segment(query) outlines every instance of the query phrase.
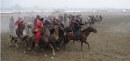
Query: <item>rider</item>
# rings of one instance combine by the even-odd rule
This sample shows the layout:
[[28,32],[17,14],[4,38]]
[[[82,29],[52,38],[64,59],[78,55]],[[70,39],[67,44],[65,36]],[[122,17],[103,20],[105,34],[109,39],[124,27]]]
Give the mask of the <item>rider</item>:
[[37,19],[40,19],[40,15],[37,15],[37,16],[34,21],[34,26],[36,26]]
[[87,19],[90,24],[91,20],[91,18],[90,14],[87,18]]
[[77,39],[79,39],[80,35],[81,24],[81,20],[79,16],[77,16],[75,22],[73,30],[75,34]]
[[17,36],[20,37],[23,35],[23,31],[25,27],[25,25],[23,21],[22,22],[22,18],[19,18],[18,22],[17,20],[15,24],[17,25],[16,32]]
[[44,22],[40,21],[40,19],[36,19],[36,25],[34,30],[36,33],[36,40],[34,42],[36,47],[37,45],[38,47],[38,44],[41,38],[41,27],[43,27],[43,23]]
[[92,20],[92,16],[90,14],[87,18],[88,21],[87,24],[88,27],[91,26]]

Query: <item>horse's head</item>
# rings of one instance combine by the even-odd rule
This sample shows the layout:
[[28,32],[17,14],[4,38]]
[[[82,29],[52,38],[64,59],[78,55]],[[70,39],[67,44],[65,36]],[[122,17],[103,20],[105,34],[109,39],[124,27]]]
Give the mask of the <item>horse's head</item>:
[[97,30],[96,29],[92,27],[88,27],[87,29],[90,33],[91,32],[97,33]]
[[84,28],[83,32],[92,32],[96,33],[98,31],[96,29],[92,27],[89,27],[85,29]]

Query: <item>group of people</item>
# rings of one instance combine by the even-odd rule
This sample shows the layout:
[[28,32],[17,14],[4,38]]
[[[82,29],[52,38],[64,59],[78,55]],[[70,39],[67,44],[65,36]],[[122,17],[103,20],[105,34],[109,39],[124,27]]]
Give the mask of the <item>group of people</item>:
[[[49,44],[53,51],[53,53],[55,49],[59,49],[59,47],[64,46],[70,41],[68,40],[81,40],[81,42],[82,46],[84,42],[85,43],[88,44],[88,48],[89,46],[88,42],[85,40],[87,39],[86,36],[87,36],[91,33],[89,32],[97,32],[97,30],[91,27],[92,21],[93,21],[92,18],[96,19],[95,18],[97,17],[89,16],[88,17],[88,21],[84,22],[83,21],[83,17],[80,15],[75,15],[69,14],[71,15],[60,15],[56,17],[57,16],[53,16],[43,17],[39,15],[36,16],[36,18],[32,17],[29,18],[34,18],[30,21],[28,21],[28,19],[29,17],[20,18],[20,16],[17,21],[16,20],[15,22],[13,17],[11,17],[9,25],[10,31],[10,35],[12,35],[16,34],[16,37],[21,40],[26,40],[26,45],[25,49],[28,45],[32,45],[33,47],[33,48],[38,46]],[[83,30],[82,25],[85,25],[86,27],[86,23],[88,27],[84,29]],[[27,30],[27,31],[26,33],[25,30],[26,28]],[[28,32],[31,32],[31,34],[29,33]],[[24,31],[25,33],[25,34],[24,36]],[[96,16],[99,17],[101,16]],[[13,38],[12,40],[14,40]],[[32,36],[29,36],[30,35]],[[81,49],[82,51],[82,48]]]
[[89,15],[87,18],[88,22],[91,22],[89,23],[94,24],[96,22],[101,22],[102,18],[102,16],[100,15],[93,16],[95,15]]
[[[88,16],[88,20],[87,18],[88,22],[87,23],[83,23],[82,16],[80,15],[75,15],[69,14],[71,15],[64,15],[66,16],[59,15],[58,17],[52,16],[49,17],[48,15],[48,19],[44,18],[39,15],[37,15],[35,19],[30,21],[30,22],[26,20],[28,19],[24,18],[20,18],[20,16],[16,22],[15,22],[13,17],[11,17],[9,25],[10,31],[10,33],[16,34],[18,36],[16,37],[22,38],[23,36],[23,32],[26,27],[31,28],[32,28],[31,31],[32,34],[34,34],[36,39],[34,41],[35,45],[37,46],[39,43],[41,39],[41,35],[42,31],[41,31],[42,29],[40,28],[45,27],[52,28],[50,27],[54,28],[56,24],[57,25],[58,25],[62,26],[62,30],[66,32],[67,32],[69,31],[64,28],[66,28],[71,29],[74,33],[76,37],[76,39],[79,39],[80,38],[81,28],[82,30],[82,25],[87,24],[91,24],[92,20],[93,22],[94,16]],[[96,15],[95,19],[97,17],[102,17],[97,15]]]

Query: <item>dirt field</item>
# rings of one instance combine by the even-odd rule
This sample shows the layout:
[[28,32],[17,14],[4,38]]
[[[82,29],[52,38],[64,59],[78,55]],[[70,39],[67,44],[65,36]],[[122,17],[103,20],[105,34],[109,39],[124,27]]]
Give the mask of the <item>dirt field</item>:
[[[63,51],[56,52],[56,55],[54,59],[53,60],[51,59],[51,55],[52,54],[48,53],[48,57],[45,57],[43,53],[39,53],[38,55],[33,54],[32,51],[30,51],[25,54],[23,52],[23,48],[21,47],[17,48],[13,47],[9,47],[8,41],[9,42],[7,35],[8,37],[8,33],[2,33],[1,48],[1,57],[2,61],[126,61],[130,61],[130,13],[99,13],[103,15],[103,20],[100,24],[96,23],[94,27],[96,28],[98,32],[96,33],[91,33],[89,36],[87,41],[90,43],[90,49],[87,48],[87,45],[84,44],[83,47],[84,52],[80,50],[80,44],[79,42],[75,42],[75,45],[72,41],[68,43],[66,47],[66,51],[61,50]],[[88,14],[92,14],[90,13],[86,13],[82,15]]]

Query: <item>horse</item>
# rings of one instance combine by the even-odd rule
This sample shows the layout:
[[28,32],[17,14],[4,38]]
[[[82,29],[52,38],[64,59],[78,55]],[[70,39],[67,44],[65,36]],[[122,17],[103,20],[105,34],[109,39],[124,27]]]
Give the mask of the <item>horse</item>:
[[28,22],[24,22],[25,25],[23,29],[22,27],[22,32],[20,32],[21,34],[20,38],[19,35],[18,37],[19,32],[16,33],[17,36],[10,36],[11,40],[10,42],[13,43],[11,42],[15,41],[16,48],[17,47],[19,46],[17,44],[19,40],[24,43],[25,46],[24,49],[25,47],[24,52],[25,53],[26,48],[30,48],[29,45],[31,45],[31,41],[33,40],[29,40],[34,38],[34,36],[30,34],[30,32],[32,29],[32,24]]
[[78,41],[79,40],[81,43],[81,51],[83,51],[82,47],[84,42],[86,44],[88,45],[88,49],[89,47],[90,49],[89,44],[86,40],[87,40],[87,38],[91,32],[97,33],[96,32],[98,31],[92,27],[87,27],[89,28],[85,28],[85,29],[81,31],[80,36],[80,38],[79,39],[76,39],[76,35],[75,37],[74,32],[66,32],[65,39],[63,45],[62,46],[65,50],[65,45],[71,40]]
[[50,21],[46,20],[45,21],[44,26],[48,27],[50,31],[50,28],[51,30],[53,26],[52,25]]
[[[46,28],[47,27],[50,30],[51,37],[49,38],[53,41],[51,41],[52,42],[55,49],[58,50],[58,47],[61,47],[59,46],[60,40],[62,40],[63,36],[64,35],[63,28],[64,28],[64,25],[62,23],[59,23],[57,21],[56,22],[53,22],[53,24],[51,24],[49,21],[46,20],[44,24]],[[53,26],[52,26],[53,25]]]
[[25,32],[29,35],[30,35],[32,30],[33,30],[33,24],[30,22],[26,22],[25,25]]
[[25,22],[22,21],[18,23],[18,28],[16,30],[16,35],[21,39],[23,35],[23,31],[25,28]]
[[99,22],[97,23],[101,22],[101,17],[98,15],[96,15],[95,18],[95,22]]
[[[51,33],[48,27],[45,26],[41,28],[42,33],[41,34],[41,39],[39,43],[39,46],[44,49],[45,52],[46,47],[49,46],[52,50],[53,56],[55,56],[55,52],[53,40],[51,37]],[[46,57],[46,54],[45,55]]]
[[13,34],[14,35],[10,35],[9,37],[10,41],[10,45],[9,46],[11,47],[13,43],[14,43],[17,48],[18,48],[18,37]]
[[35,44],[34,44],[33,40],[34,42],[36,40],[35,35],[25,35],[22,39],[23,42],[25,42],[24,51],[25,54],[27,50],[29,50],[33,49]]
[[9,36],[10,40],[10,47],[14,41],[16,47],[18,47],[18,45],[17,45],[19,40],[23,42],[27,43],[27,40],[26,40],[29,35],[28,32],[30,31],[31,27],[31,26],[31,25],[29,24],[25,25],[25,27],[20,29],[19,29],[15,31],[17,32]]
[[[58,51],[60,47],[60,44],[62,40],[64,35],[64,31],[63,30],[64,26],[63,23],[59,22],[58,23],[58,19],[54,19],[54,22],[48,25],[50,26],[47,26],[46,24],[47,24],[47,20],[45,23],[45,26],[46,26],[48,27],[50,31],[51,37],[50,37],[54,45],[53,45],[56,51],[57,50]],[[52,25],[53,25],[53,26],[52,27]]]
[[91,16],[91,20],[90,21],[91,25],[94,25],[95,23],[95,17],[93,16]]
[[[53,45],[54,45],[50,36],[51,36],[50,33],[50,31],[48,27],[42,27],[41,30],[41,38],[38,44],[38,46],[35,46],[35,42],[34,41],[36,40],[35,33],[34,31],[34,35],[31,36],[27,35],[21,39],[24,40],[26,42],[24,52],[25,54],[27,50],[33,50],[35,53],[36,54],[39,50],[44,51],[45,51],[47,46],[48,46],[52,49],[53,55],[54,57],[55,55],[55,51]],[[45,56],[47,56],[46,53]]]

